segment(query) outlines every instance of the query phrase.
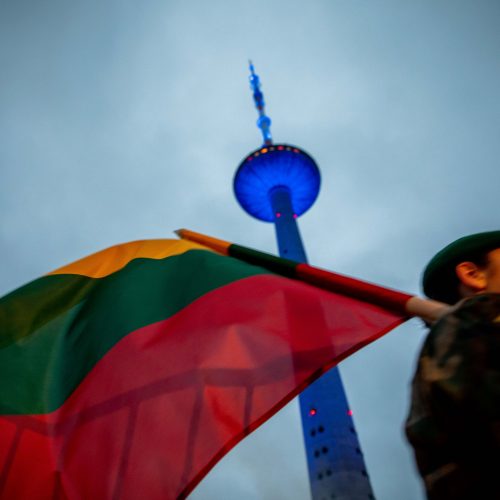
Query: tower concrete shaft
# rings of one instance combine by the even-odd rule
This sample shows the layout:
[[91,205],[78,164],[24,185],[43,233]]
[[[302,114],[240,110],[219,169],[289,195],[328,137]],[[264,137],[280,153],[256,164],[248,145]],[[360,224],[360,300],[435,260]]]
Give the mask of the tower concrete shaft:
[[[374,498],[353,420],[352,412],[349,407],[338,368],[334,367],[299,395],[299,402],[310,481],[312,500],[334,499],[365,500]],[[269,196],[275,217],[275,227],[278,246],[280,256],[306,264],[307,260],[292,205],[289,189],[283,186],[278,186],[270,191]],[[322,311],[310,311],[310,314],[322,314]],[[309,333],[314,336],[314,330]]]

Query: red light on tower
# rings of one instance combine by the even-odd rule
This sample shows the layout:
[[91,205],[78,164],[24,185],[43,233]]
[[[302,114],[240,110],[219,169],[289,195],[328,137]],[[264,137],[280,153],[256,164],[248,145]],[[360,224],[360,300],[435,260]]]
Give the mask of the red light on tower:
[[309,416],[315,416],[317,414],[317,410],[315,408],[311,408],[309,411]]

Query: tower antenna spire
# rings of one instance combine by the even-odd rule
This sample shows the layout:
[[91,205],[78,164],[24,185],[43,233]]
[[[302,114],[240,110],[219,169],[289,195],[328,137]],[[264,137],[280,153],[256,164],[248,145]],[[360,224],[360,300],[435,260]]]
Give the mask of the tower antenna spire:
[[250,86],[253,92],[253,98],[260,117],[257,120],[257,126],[261,131],[263,138],[263,145],[272,145],[272,138],[270,130],[271,120],[265,113],[265,106],[264,95],[260,89],[261,85],[259,76],[255,72],[254,66],[251,60],[249,60],[250,77],[249,75]]

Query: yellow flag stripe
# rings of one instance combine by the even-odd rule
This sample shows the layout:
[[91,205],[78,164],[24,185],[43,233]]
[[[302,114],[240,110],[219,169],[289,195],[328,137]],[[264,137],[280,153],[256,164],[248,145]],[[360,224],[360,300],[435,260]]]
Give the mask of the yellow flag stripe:
[[194,242],[184,240],[162,239],[155,240],[142,240],[116,245],[90,255],[79,260],[48,273],[49,275],[66,274],[72,274],[81,275],[94,278],[101,278],[109,275],[121,269],[134,259],[140,258],[161,259],[181,254],[191,250],[198,249],[212,251],[208,248]]

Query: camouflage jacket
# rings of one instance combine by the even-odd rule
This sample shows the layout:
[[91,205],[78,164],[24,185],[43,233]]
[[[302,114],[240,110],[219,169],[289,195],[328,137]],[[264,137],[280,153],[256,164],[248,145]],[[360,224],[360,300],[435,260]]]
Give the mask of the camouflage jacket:
[[406,424],[406,434],[414,449],[418,468],[423,478],[429,499],[436,500],[447,499],[500,499],[500,294],[481,294],[460,302],[455,308],[432,327],[422,349],[412,387],[411,409]]

